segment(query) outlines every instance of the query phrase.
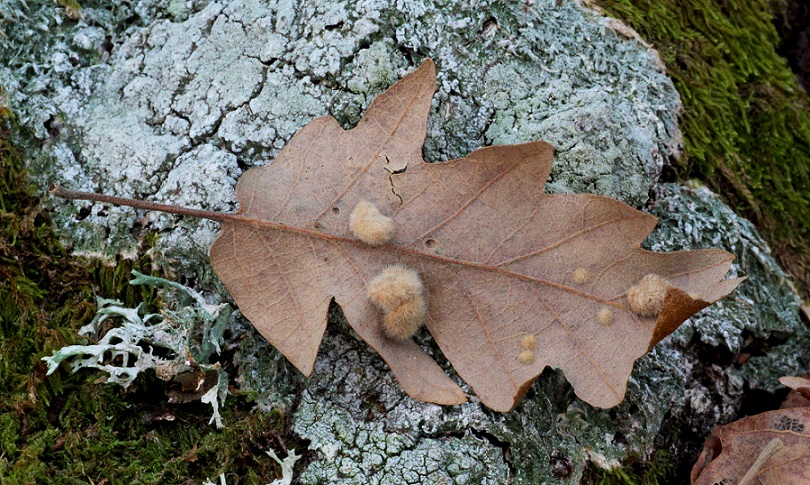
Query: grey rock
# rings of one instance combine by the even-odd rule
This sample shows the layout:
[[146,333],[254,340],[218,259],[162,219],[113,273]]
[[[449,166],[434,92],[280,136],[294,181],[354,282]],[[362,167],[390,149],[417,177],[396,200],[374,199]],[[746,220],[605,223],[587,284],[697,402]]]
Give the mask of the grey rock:
[[[439,2],[328,2],[239,0],[202,2],[149,1],[109,10],[85,8],[85,20],[71,29],[61,16],[59,30],[37,46],[35,57],[0,68],[0,82],[7,87],[35,144],[41,143],[42,161],[34,167],[41,181],[61,181],[76,188],[156,200],[181,157],[204,143],[235,155],[241,169],[268,163],[300,127],[316,117],[331,114],[346,128],[353,126],[374,97],[429,56],[437,62],[439,87],[430,118],[424,155],[431,161],[460,157],[484,145],[545,139],[557,147],[557,160],[548,189],[552,192],[596,192],[638,205],[644,204],[666,158],[675,155],[679,141],[676,119],[680,99],[653,52],[611,30],[612,23],[573,3],[479,1],[473,5]],[[137,249],[135,214],[128,209],[60,203],[54,206],[56,223],[70,245],[81,252],[111,256]],[[233,195],[222,194],[219,179],[239,176],[214,162],[205,171],[221,170],[217,179],[198,182],[198,191],[209,191],[211,208],[232,205]],[[178,260],[182,270],[190,271],[194,263],[171,236],[158,242],[161,251]],[[9,53],[34,39],[34,33],[10,36]],[[140,16],[143,24],[120,30],[126,16]],[[158,230],[191,237],[186,228],[161,225]],[[104,50],[104,31],[115,36],[112,54]],[[78,221],[75,216],[81,208],[102,216]],[[43,4],[40,19],[49,25],[54,17]],[[196,194],[186,201],[181,191],[175,202],[195,204]],[[39,73],[32,77],[20,74],[24,66]],[[59,124],[57,136],[47,125]]]

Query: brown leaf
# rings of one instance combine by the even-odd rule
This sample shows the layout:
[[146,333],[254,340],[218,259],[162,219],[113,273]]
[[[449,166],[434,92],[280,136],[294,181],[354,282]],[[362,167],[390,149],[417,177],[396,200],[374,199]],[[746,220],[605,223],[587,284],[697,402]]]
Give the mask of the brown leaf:
[[[734,256],[718,249],[661,254],[645,251],[639,245],[656,225],[656,218],[609,198],[593,195],[547,195],[542,192],[553,162],[553,148],[544,142],[482,148],[463,159],[427,164],[421,154],[435,83],[435,65],[429,60],[375,99],[355,128],[345,131],[330,117],[317,118],[297,132],[273,163],[247,171],[235,187],[241,208],[237,214],[218,214],[140,202],[138,207],[210,218],[222,222],[222,232],[210,250],[211,263],[243,313],[265,337],[307,376],[312,372],[332,299],[340,305],[351,327],[384,358],[406,392],[419,400],[454,405],[466,401],[464,393],[414,341],[387,338],[381,328],[382,314],[367,298],[367,284],[388,266],[401,265],[419,272],[427,305],[427,327],[443,352],[485,405],[497,411],[512,410],[546,366],[561,368],[581,399],[601,408],[621,403],[634,362],[691,315],[730,293],[743,279],[722,281]],[[625,296],[630,288],[651,272],[665,280],[663,307],[657,317],[640,317],[631,311]],[[350,230],[350,214],[360,201],[368,201],[394,222],[393,239],[388,224],[361,243]],[[54,189],[57,195],[132,204],[124,199]],[[378,213],[367,206],[366,215]]]
[[788,376],[779,378],[780,383],[796,391],[805,397],[810,398],[810,379],[807,378],[807,376],[803,377],[792,377]]
[[810,408],[792,408],[768,412],[744,418],[724,426],[716,427],[708,439],[700,456],[691,473],[691,480],[694,485],[735,484],[747,484],[802,485],[810,483]]
[[801,377],[783,377],[779,378],[780,383],[792,389],[780,407],[780,408],[805,407],[810,407],[810,374],[806,374]]
[[[310,374],[326,324],[327,308],[334,297],[353,329],[385,359],[407,393],[415,398],[445,404],[464,402],[463,393],[413,341],[395,342],[382,335],[379,313],[366,298],[366,284],[388,265],[402,264],[418,271],[423,278],[428,302],[428,329],[457,371],[488,407],[502,412],[513,408],[546,365],[562,369],[580,397],[596,406],[611,407],[621,402],[634,361],[695,312],[731,292],[742,280],[722,281],[734,256],[718,250],[656,254],[638,247],[656,225],[656,219],[615,200],[595,195],[545,195],[542,190],[553,163],[553,147],[543,142],[483,148],[462,159],[427,165],[421,154],[435,82],[434,64],[429,60],[375,99],[355,129],[344,131],[331,116],[316,119],[297,132],[272,164],[245,172],[236,188],[244,221],[223,224],[222,233],[211,249],[211,263],[247,318],[306,375]],[[347,221],[354,206],[364,199],[372,202],[397,225],[391,243],[373,247],[354,240]],[[669,281],[664,308],[658,319],[641,318],[628,311],[623,294],[647,273],[657,273]],[[518,360],[521,337],[537,334],[536,358],[526,365]],[[601,325],[595,316],[605,306],[616,315],[611,325]],[[583,267],[590,276],[586,282],[574,284],[571,273]],[[267,225],[264,221],[279,222],[298,231]]]

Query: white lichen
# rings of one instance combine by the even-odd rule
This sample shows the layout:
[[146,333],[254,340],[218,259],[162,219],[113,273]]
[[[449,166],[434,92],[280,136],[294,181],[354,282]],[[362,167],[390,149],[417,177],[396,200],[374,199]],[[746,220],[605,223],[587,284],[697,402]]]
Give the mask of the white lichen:
[[[269,485],[291,485],[293,477],[293,469],[295,464],[302,456],[296,454],[295,450],[291,449],[285,459],[281,460],[272,449],[265,452],[282,467],[282,477],[268,484]],[[225,475],[224,473],[219,475],[219,485],[227,485]],[[207,479],[202,485],[217,485],[217,484]]]
[[209,389],[201,389],[201,401],[212,405],[213,411],[211,421],[222,427],[219,405],[224,403],[227,392],[228,378],[218,363],[208,364],[210,357],[215,353],[220,353],[224,330],[231,314],[231,307],[227,304],[210,304],[197,292],[180,284],[160,278],[148,276],[132,271],[136,277],[129,284],[152,286],[159,289],[167,306],[159,312],[143,315],[143,302],[135,308],[127,308],[119,301],[97,297],[98,310],[94,319],[79,331],[79,335],[95,340],[104,322],[111,318],[121,319],[121,325],[107,331],[95,344],[71,345],[54,351],[52,356],[42,358],[48,365],[48,375],[53,374],[62,362],[68,363],[73,373],[83,368],[93,368],[107,373],[106,380],[128,388],[141,372],[152,369],[159,378],[168,381],[183,373],[191,371],[205,373],[213,371],[218,375],[217,382]]
[[290,449],[287,457],[283,460],[279,459],[275,452],[272,450],[267,450],[266,453],[282,467],[282,478],[273,481],[268,485],[289,485],[292,483],[293,475],[293,468],[295,464],[301,457],[301,455],[297,455],[294,449]]

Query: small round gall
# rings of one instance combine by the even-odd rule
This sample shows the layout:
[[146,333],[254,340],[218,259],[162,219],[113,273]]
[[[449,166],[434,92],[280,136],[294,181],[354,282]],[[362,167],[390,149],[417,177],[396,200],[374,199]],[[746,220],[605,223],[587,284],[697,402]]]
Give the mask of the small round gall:
[[392,309],[384,314],[383,321],[383,332],[390,338],[394,340],[405,340],[415,335],[424,323],[427,312],[427,307],[425,299],[420,295]]
[[651,273],[646,275],[635,285],[630,288],[627,294],[627,299],[632,311],[642,317],[652,317],[656,316],[661,312],[666,294],[667,283],[662,277],[656,274]]
[[585,268],[579,267],[573,271],[572,275],[572,279],[575,283],[580,285],[586,283],[589,279],[589,272]]
[[605,325],[610,325],[614,323],[615,318],[612,309],[606,307],[602,307],[597,314],[597,319],[600,324]]
[[420,278],[417,272],[400,265],[395,265],[385,268],[382,272],[372,279],[367,288],[367,293],[370,301],[381,310],[388,311],[408,301],[412,300],[417,296],[421,296],[423,292],[423,286]]
[[404,340],[413,336],[424,323],[427,313],[427,305],[423,292],[423,285],[417,272],[400,265],[395,265],[385,269],[370,282],[367,288],[367,293],[370,301],[383,312],[382,329],[385,335],[394,340]]
[[377,245],[384,244],[390,241],[393,235],[395,227],[394,222],[391,218],[387,217],[381,213],[375,205],[367,201],[360,201],[355,207],[350,215],[349,222],[349,226],[352,233],[360,240],[370,245]]

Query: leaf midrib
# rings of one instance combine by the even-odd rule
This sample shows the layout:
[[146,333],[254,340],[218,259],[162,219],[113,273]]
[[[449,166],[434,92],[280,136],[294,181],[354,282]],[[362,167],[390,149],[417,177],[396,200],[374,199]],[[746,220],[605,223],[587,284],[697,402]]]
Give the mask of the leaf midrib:
[[[409,247],[389,244],[374,245],[373,248],[404,254],[434,261],[449,265],[458,265],[479,270],[493,272],[525,281],[541,284],[574,294],[584,298],[592,300],[621,309],[626,310],[626,306],[590,293],[579,290],[556,282],[519,273],[495,266],[420,251]],[[343,243],[357,246],[372,247],[357,239],[352,238],[267,220],[248,217],[239,213],[233,214],[227,214],[215,213],[219,222],[226,223],[243,224],[291,233],[323,240]]]

